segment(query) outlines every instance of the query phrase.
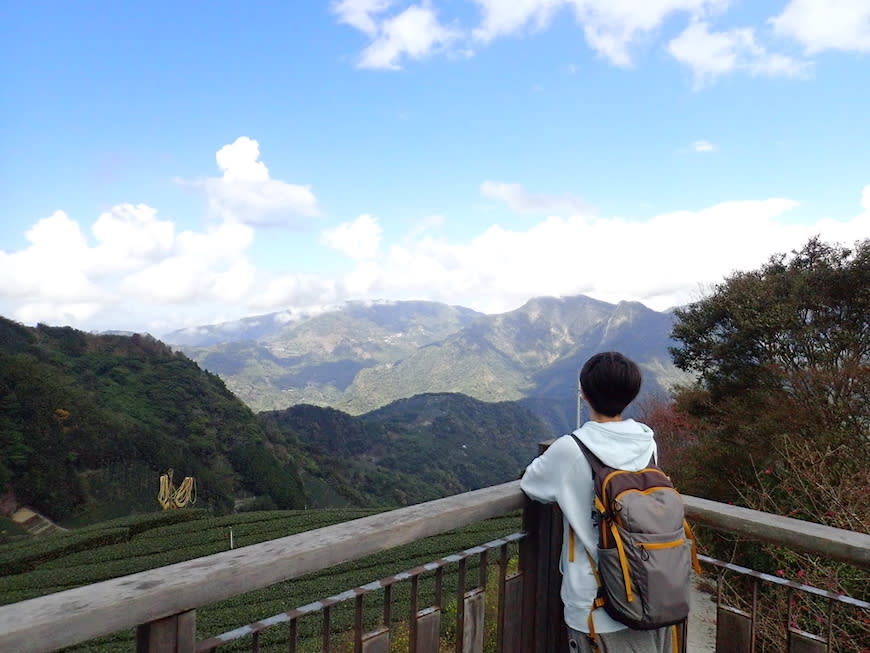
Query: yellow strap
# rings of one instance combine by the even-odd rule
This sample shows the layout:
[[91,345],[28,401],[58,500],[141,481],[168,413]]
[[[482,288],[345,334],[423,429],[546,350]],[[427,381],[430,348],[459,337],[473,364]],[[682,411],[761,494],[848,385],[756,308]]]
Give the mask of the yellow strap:
[[596,609],[603,607],[604,603],[603,598],[597,597],[593,602],[592,607],[589,613],[587,622],[588,624],[589,636],[596,645],[596,651],[597,649],[597,635],[594,624],[593,614]]
[[569,526],[568,541],[568,562],[575,562],[575,546],[574,533],[573,528]]
[[672,625],[672,653],[679,653],[678,629],[676,625]]
[[693,568],[698,575],[702,575],[702,571],[698,557],[696,539],[690,526],[686,520],[684,520],[684,532],[691,542],[691,555]]
[[611,524],[611,532],[614,537],[620,561],[620,566],[622,571],[625,587],[626,585],[626,597],[628,602],[633,602],[633,595],[627,559],[621,538],[615,525]]
[[602,585],[600,576],[596,564],[588,550],[586,550],[586,554],[597,585],[600,588]]
[[641,549],[655,550],[673,548],[675,548],[685,543],[686,540],[683,538],[675,541],[658,543],[652,542],[640,542],[635,545]]

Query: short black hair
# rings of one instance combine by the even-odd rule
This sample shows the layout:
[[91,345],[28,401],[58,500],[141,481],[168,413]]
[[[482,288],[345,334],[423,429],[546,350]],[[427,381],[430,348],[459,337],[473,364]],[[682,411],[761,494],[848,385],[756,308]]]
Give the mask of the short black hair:
[[591,408],[598,413],[610,417],[617,417],[635,399],[639,392],[642,381],[640,369],[634,362],[618,352],[603,352],[592,356],[582,367],[579,378],[582,391]]

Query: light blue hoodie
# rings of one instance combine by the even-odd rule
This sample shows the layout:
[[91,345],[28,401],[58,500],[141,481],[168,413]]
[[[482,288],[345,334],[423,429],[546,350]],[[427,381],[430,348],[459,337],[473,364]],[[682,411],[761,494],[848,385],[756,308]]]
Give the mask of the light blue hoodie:
[[[593,508],[593,488],[592,471],[579,447],[569,434],[556,440],[546,452],[531,462],[521,479],[521,489],[532,499],[543,502],[557,502],[562,511],[564,531],[560,568],[563,575],[561,597],[564,604],[564,618],[567,625],[573,629],[588,633],[588,616],[597,592],[597,585],[584,549],[597,561],[598,532],[592,520]],[[613,422],[587,422],[573,433],[606,465],[629,471],[638,471],[644,468],[657,451],[652,428],[630,419]],[[593,615],[596,632],[608,632],[623,630],[626,626],[614,620],[603,610],[596,610]],[[569,561],[569,539],[573,530],[575,553],[573,562]]]

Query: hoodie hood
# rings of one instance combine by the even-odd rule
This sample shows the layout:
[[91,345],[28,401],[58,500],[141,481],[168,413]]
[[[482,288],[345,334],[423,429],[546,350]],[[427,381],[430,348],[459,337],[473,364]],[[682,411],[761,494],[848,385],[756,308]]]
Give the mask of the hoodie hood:
[[656,452],[656,446],[652,429],[647,426],[632,419],[627,419],[619,421],[603,423],[588,421],[573,433],[606,465],[618,469],[630,471],[639,471],[647,466],[651,458]]

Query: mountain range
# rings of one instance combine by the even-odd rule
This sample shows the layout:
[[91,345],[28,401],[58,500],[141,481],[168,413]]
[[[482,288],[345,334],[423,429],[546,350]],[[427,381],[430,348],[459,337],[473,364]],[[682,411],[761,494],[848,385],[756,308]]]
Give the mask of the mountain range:
[[573,428],[577,419],[577,373],[584,360],[598,351],[620,350],[642,367],[645,379],[643,394],[660,393],[686,377],[673,366],[668,349],[673,321],[672,312],[657,312],[637,302],[608,303],[581,296],[533,298],[516,310],[491,316],[462,307],[423,301],[361,303],[357,301],[316,315],[301,315],[285,312],[173,332],[163,339],[224,380],[228,388],[255,410],[275,410],[302,403],[336,408],[351,414],[363,414],[400,399],[423,393],[461,393],[483,401],[520,401],[548,423],[555,434]]

